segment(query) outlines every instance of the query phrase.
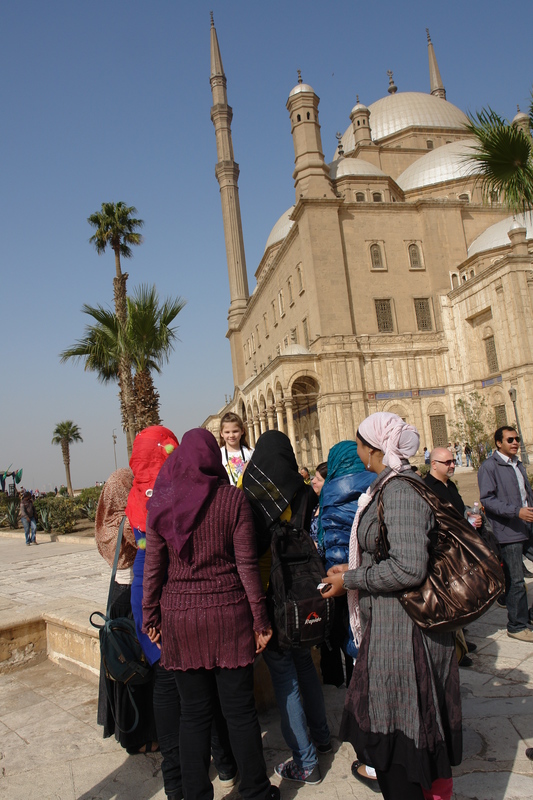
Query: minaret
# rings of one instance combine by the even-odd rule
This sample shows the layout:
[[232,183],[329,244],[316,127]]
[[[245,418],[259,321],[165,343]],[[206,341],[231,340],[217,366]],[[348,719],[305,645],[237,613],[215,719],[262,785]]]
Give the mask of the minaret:
[[430,73],[430,93],[435,96],[446,99],[446,93],[440,74],[433,45],[430,36],[429,29],[426,29],[428,44],[429,71]]
[[370,110],[364,105],[359,102],[359,97],[357,94],[356,98],[357,102],[350,114],[350,118],[352,122],[355,144],[371,144]]
[[298,70],[299,79],[297,84],[290,93],[286,106],[289,112],[291,121],[291,130],[295,153],[295,169],[293,173],[296,192],[296,203],[302,197],[325,198],[334,198],[335,195],[322,149],[320,127],[318,120],[318,111],[319,99],[310,86],[304,83]]
[[246,309],[249,295],[238,188],[239,166],[234,160],[231,130],[232,110],[227,101],[226,82],[212,11],[211,13],[210,45],[211,53],[211,72],[210,81],[213,100],[211,111],[211,119],[215,128],[217,151],[217,163],[215,172],[220,188],[231,301],[228,314],[228,335],[232,349],[232,357],[235,385],[243,381],[242,348],[238,347],[232,334],[239,329],[239,324]]

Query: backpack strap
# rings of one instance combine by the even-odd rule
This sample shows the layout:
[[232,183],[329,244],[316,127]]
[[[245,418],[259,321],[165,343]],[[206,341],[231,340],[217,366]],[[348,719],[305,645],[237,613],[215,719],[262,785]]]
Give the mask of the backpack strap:
[[122,539],[126,516],[124,515],[121,521],[119,528],[116,547],[114,560],[110,582],[107,603],[107,607],[106,614],[108,618],[110,617],[111,601],[113,586],[117,569],[121,543]]

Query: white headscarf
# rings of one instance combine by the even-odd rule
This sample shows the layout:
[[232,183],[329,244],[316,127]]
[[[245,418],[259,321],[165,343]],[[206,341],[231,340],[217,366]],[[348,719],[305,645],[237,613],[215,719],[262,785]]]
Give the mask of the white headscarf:
[[420,438],[417,429],[403,421],[398,415],[388,412],[376,412],[365,419],[359,426],[359,432],[362,438],[372,446],[384,452],[383,464],[397,472],[401,469],[406,459],[415,454],[419,447]]

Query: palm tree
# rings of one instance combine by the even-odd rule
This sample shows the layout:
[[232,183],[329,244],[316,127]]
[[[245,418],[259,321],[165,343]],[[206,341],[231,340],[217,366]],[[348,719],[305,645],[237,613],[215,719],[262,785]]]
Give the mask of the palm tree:
[[95,371],[100,381],[105,383],[117,379],[121,355],[126,351],[130,362],[135,366],[134,387],[135,424],[137,430],[160,423],[159,408],[159,396],[153,384],[152,372],[161,372],[161,366],[167,362],[177,337],[177,328],[170,326],[186,303],[182,298],[167,298],[161,305],[155,286],[149,287],[143,285],[134,291],[133,296],[127,298],[127,323],[124,329],[114,312],[101,306],[93,307],[84,304],[83,310],[94,322],[86,326],[84,336],[60,355],[62,362],[71,359],[77,361],[84,359],[86,370]]
[[468,134],[475,139],[473,154],[467,159],[478,174],[484,199],[491,199],[495,192],[502,203],[514,212],[524,212],[533,208],[533,141],[530,133],[533,128],[533,93],[529,111],[529,125],[526,114],[522,115],[521,123],[517,124],[517,117],[512,124],[501,117],[489,107],[469,117]]
[[[89,240],[95,247],[99,255],[104,253],[108,246],[114,251],[116,274],[114,281],[114,295],[115,313],[122,327],[126,327],[127,317],[126,283],[129,275],[121,271],[121,257],[129,259],[132,255],[131,245],[141,245],[143,240],[138,231],[144,224],[143,220],[132,217],[138,212],[134,206],[128,207],[123,201],[116,203],[102,203],[101,210],[94,213],[87,220],[97,231]],[[121,403],[127,438],[128,456],[130,456],[134,438],[136,433],[134,416],[133,389],[131,370],[131,363],[125,350],[119,358],[118,375]]]
[[73,494],[70,471],[70,444],[76,442],[82,442],[83,440],[78,426],[71,419],[57,424],[53,433],[52,444],[60,444],[62,449],[63,461],[65,466],[67,487],[68,493],[72,498]]

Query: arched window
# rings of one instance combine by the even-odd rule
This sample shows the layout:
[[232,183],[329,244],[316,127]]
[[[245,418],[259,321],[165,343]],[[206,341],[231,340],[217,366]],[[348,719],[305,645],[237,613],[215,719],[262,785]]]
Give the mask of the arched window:
[[468,193],[463,193],[459,195],[458,199],[464,201],[468,202],[470,201],[470,197]]
[[373,202],[382,202],[382,196],[380,192],[374,192],[372,196]]
[[365,194],[362,192],[357,192],[356,195],[356,201],[359,202],[364,202],[365,200]]
[[380,246],[377,244],[373,244],[370,248],[371,260],[373,270],[374,269],[383,269],[383,262],[381,250]]
[[411,269],[421,269],[422,265],[419,248],[416,244],[412,244],[408,247],[410,264]]
[[430,150],[434,149],[434,144],[432,140],[427,140],[426,145],[427,145],[427,149]]

